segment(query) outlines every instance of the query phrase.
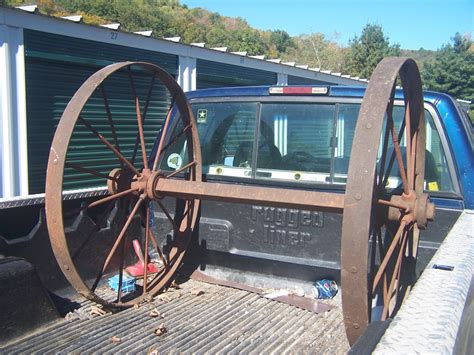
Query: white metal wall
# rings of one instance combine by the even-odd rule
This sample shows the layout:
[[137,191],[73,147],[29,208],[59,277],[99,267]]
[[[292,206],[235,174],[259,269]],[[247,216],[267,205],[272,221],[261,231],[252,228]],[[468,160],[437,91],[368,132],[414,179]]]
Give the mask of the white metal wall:
[[0,120],[1,124],[0,147],[0,197],[24,196],[28,194],[27,165],[28,167],[27,156],[26,107],[23,32],[22,28],[4,25],[0,24]]

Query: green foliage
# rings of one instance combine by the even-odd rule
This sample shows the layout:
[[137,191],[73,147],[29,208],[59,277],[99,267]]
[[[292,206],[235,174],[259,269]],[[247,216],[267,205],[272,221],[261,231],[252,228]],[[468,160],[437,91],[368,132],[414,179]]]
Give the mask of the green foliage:
[[[468,100],[474,102],[474,45],[471,39],[467,36],[456,33],[452,39],[452,43],[445,44],[436,52],[435,57],[424,65],[422,73],[425,89],[428,89],[447,93],[456,98]],[[471,104],[471,111],[474,106]]]
[[270,41],[275,47],[277,51],[281,53],[285,52],[290,48],[294,48],[295,44],[293,40],[289,34],[285,31],[281,30],[276,30],[271,32],[270,37]]
[[56,0],[57,6],[73,13],[80,13],[93,14],[109,22],[118,22],[122,24],[124,31],[135,31],[147,29],[152,29],[156,37],[162,37],[181,36],[185,43],[204,42],[211,46],[226,46],[232,51],[246,51],[250,54],[258,54],[266,52],[270,46],[263,39],[261,32],[251,28],[245,20],[238,18],[230,18],[198,8],[190,9],[182,5],[176,0],[136,0],[132,2],[125,0],[77,0],[73,2],[66,0]]
[[400,55],[403,57],[408,57],[414,59],[417,63],[421,71],[423,69],[424,63],[433,59],[435,55],[436,52],[432,50],[427,50],[423,48],[421,48],[417,50],[411,50],[401,49],[401,51]]
[[19,6],[25,3],[23,2],[25,1],[17,0],[0,0],[0,6],[9,7],[14,7]]
[[284,60],[291,60],[307,64],[311,67],[315,67],[336,72],[342,72],[344,66],[346,49],[339,46],[334,42],[329,40],[322,33],[309,34],[301,35],[295,38],[295,42],[296,46],[289,48],[283,56]]
[[381,26],[374,24],[367,24],[363,30],[360,37],[356,36],[350,41],[350,47],[347,56],[346,70],[350,75],[366,78],[370,78],[371,75],[376,66],[384,57],[391,56],[400,56],[400,47],[398,44],[394,45],[390,45],[388,37],[385,37]]

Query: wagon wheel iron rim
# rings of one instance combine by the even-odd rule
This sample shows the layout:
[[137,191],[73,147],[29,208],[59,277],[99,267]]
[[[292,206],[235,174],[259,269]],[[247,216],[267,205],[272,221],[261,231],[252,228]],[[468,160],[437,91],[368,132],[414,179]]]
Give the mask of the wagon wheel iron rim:
[[[420,76],[415,61],[405,58],[385,58],[375,69],[365,93],[356,126],[350,160],[344,205],[341,250],[341,274],[343,315],[349,343],[353,344],[376,315],[372,311],[372,302],[377,299],[382,302],[380,320],[393,316],[403,300],[402,293],[408,291],[413,283],[420,227],[424,228],[428,220],[434,218],[434,208],[424,191],[425,134],[424,111]],[[404,97],[404,114],[400,126],[396,127],[394,116],[394,106],[397,78],[401,81]],[[387,187],[394,164],[400,172],[400,184],[397,188]],[[378,159],[380,141],[382,139],[380,159]],[[406,142],[403,155],[402,140]]]
[[[125,308],[149,299],[167,285],[180,265],[196,226],[199,207],[199,199],[176,200],[179,207],[173,217],[154,190],[157,181],[172,178],[179,174],[184,175],[186,180],[201,181],[201,155],[194,118],[183,92],[172,76],[157,66],[141,62],[124,62],[110,65],[93,74],[74,95],[67,106],[58,125],[51,147],[47,170],[45,199],[47,224],[53,251],[60,267],[67,279],[78,292],[90,300],[111,308]],[[115,208],[117,214],[123,213],[123,224],[119,226],[116,238],[100,263],[97,275],[87,281],[76,264],[75,257],[80,251],[74,249],[65,231],[65,215],[62,198],[65,169],[71,169],[84,175],[98,178],[107,185],[108,195],[80,208],[76,213],[83,213],[100,206],[106,206],[106,213]],[[145,226],[144,249],[142,264],[144,272],[142,286],[134,293],[123,296],[121,287],[124,282],[124,269],[126,265],[124,247],[132,224],[139,218]],[[72,138],[78,125],[113,155],[116,167],[105,173],[99,168],[77,163],[68,154],[73,155]],[[108,96],[107,88],[112,86],[117,75],[126,80],[130,93],[130,105],[136,127],[136,135],[127,149],[121,143],[118,129],[120,125],[111,108],[113,99]],[[164,113],[161,135],[151,150],[146,141],[146,117],[152,103],[153,92],[159,84],[164,86],[171,100],[168,110]],[[167,253],[160,246],[151,227],[153,217],[151,211],[153,202],[164,213],[173,230]],[[172,173],[161,170],[165,152],[180,140],[184,140],[188,161],[177,167]],[[118,288],[115,300],[103,299],[95,289],[110,271],[112,264],[118,265]],[[150,248],[154,249],[163,264],[151,274],[148,270]],[[87,117],[83,112],[88,105],[97,107],[97,96],[102,110],[101,119]],[[148,80],[145,91],[140,95],[137,89],[137,80]],[[170,137],[171,128],[179,124],[180,129],[174,129],[174,135]],[[84,243],[94,239],[89,236]],[[107,87],[108,81],[113,82]]]

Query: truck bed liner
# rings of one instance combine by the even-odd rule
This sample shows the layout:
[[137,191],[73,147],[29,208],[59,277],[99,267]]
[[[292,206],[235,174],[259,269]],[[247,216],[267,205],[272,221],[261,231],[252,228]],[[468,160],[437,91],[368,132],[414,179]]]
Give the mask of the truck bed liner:
[[[129,352],[195,352],[226,353],[231,352],[256,353],[285,352],[298,353],[317,352],[344,353],[349,349],[344,330],[341,311],[339,306],[325,313],[317,314],[289,305],[263,298],[256,294],[241,290],[201,282],[189,279],[177,289],[171,289],[158,297],[151,303],[114,314],[91,317],[90,312],[92,303],[82,302],[81,307],[62,320],[44,328],[1,349],[4,353],[46,353],[95,352],[106,353]],[[154,332],[162,323],[167,331],[158,337]],[[150,317],[150,311],[156,308],[162,317]],[[338,304],[335,299],[329,303]]]

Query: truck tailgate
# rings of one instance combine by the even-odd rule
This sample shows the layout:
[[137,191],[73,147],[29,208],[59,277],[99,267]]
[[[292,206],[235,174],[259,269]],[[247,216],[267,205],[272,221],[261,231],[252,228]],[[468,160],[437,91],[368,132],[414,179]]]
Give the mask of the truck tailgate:
[[[264,298],[254,293],[222,286],[213,285],[189,279],[177,289],[172,289],[156,298],[153,302],[137,308],[128,309],[118,313],[91,317],[90,312],[92,303],[82,302],[81,307],[59,322],[43,328],[37,332],[4,347],[1,351],[7,353],[61,353],[98,352],[102,353],[133,352],[196,352],[225,353],[229,352],[258,353],[282,352],[301,353],[313,352],[336,353],[345,353],[349,348],[345,334],[340,306],[337,300],[329,301],[335,308],[322,314],[318,314]],[[150,316],[150,312],[156,309],[161,316],[155,317]],[[164,333],[156,336],[155,330],[161,327]]]

